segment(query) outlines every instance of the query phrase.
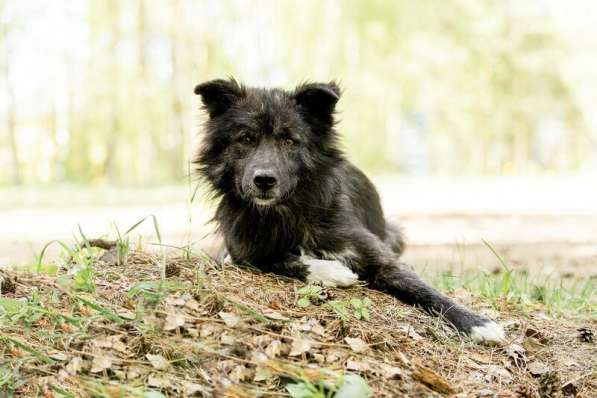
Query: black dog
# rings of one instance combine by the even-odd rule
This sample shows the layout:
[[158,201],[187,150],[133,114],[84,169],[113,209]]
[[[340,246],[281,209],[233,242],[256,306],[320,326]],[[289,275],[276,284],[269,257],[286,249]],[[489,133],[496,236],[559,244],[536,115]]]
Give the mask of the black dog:
[[210,184],[220,200],[215,218],[224,237],[226,248],[232,261],[238,263],[248,263],[266,271],[332,286],[347,286],[359,279],[367,281],[371,287],[390,293],[402,301],[443,317],[459,331],[478,342],[496,343],[504,340],[504,332],[499,325],[462,307],[428,285],[398,260],[405,246],[399,229],[385,221],[377,192],[367,177],[347,160],[337,144],[334,116],[335,106],[340,97],[340,90],[335,83],[302,84],[292,91],[246,87],[231,79],[210,81],[196,86],[194,92],[200,96],[209,116],[205,128],[203,144],[195,161],[199,172]]

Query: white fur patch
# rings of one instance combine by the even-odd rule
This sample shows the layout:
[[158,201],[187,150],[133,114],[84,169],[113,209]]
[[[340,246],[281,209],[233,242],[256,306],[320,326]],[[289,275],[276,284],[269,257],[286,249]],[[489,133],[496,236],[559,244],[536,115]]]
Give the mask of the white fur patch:
[[309,274],[306,279],[310,283],[321,283],[325,286],[334,287],[347,287],[357,282],[358,276],[351,271],[348,267],[338,261],[332,260],[325,260],[315,259],[308,256],[302,256],[301,261],[309,267]]
[[482,326],[478,326],[472,327],[471,331],[470,336],[473,341],[477,343],[494,344],[499,344],[504,342],[506,337],[504,330],[500,325],[492,321],[488,321],[487,323]]

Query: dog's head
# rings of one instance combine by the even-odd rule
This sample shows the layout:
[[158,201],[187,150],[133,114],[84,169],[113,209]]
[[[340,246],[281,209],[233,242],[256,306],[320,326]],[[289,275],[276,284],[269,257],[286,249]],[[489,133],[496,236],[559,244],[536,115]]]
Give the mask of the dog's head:
[[239,84],[232,79],[209,81],[196,86],[194,92],[200,96],[209,117],[205,127],[205,135],[196,161],[200,173],[210,182],[218,194],[232,194],[241,199],[262,208],[275,206],[287,200],[293,191],[310,188],[311,176],[332,166],[341,155],[335,144],[334,119],[334,108],[340,97],[340,90],[335,83],[312,83],[300,85],[292,91],[273,89],[250,88]]

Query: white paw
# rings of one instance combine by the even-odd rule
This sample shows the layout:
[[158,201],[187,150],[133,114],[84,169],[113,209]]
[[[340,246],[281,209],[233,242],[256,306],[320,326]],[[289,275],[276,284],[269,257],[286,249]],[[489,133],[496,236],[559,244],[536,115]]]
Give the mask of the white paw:
[[487,323],[482,326],[474,326],[471,330],[470,337],[473,341],[477,343],[492,344],[500,344],[504,342],[506,338],[504,330],[500,325],[492,321],[488,321]]
[[321,283],[325,286],[334,287],[347,287],[357,282],[358,276],[351,271],[348,267],[338,261],[332,260],[321,260],[312,258],[304,255],[301,259],[308,266],[309,273],[306,280],[310,283]]

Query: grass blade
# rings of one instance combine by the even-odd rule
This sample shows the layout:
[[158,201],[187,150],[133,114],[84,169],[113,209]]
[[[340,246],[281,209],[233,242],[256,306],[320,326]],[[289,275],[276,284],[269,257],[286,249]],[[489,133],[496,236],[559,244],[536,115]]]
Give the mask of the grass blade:
[[510,269],[503,258],[497,251],[489,242],[484,239],[482,239],[482,241],[496,257],[499,261],[500,263],[506,271],[510,272]]
[[38,359],[47,364],[54,364],[55,362],[54,360],[44,354],[40,352],[20,341],[16,339],[12,338],[8,336],[1,336],[0,339],[2,339],[10,342],[16,346],[29,353]]

